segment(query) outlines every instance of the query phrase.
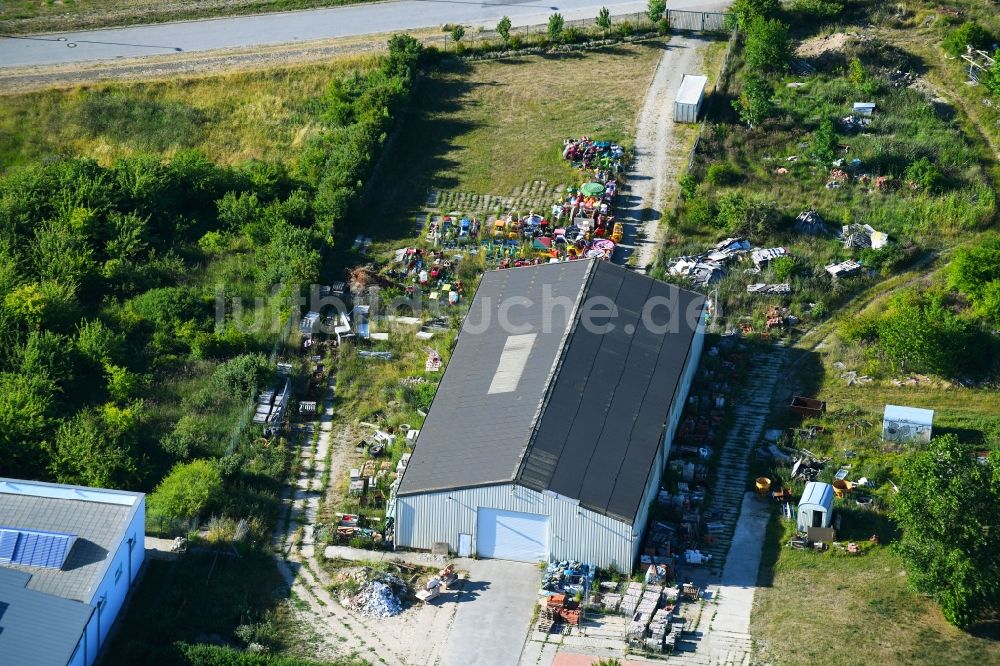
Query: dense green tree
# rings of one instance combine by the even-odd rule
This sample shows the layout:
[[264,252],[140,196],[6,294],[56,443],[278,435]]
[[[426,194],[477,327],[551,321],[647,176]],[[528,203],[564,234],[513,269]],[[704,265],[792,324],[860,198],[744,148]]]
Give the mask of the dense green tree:
[[758,16],[752,19],[746,29],[746,37],[744,49],[744,53],[746,64],[752,71],[763,72],[781,72],[788,68],[791,52],[791,46],[787,25],[776,19],[768,19]]
[[36,230],[33,246],[35,264],[37,273],[42,280],[53,280],[65,284],[80,285],[85,292],[94,288],[93,282],[97,272],[92,249],[87,241],[86,231],[75,228],[73,224],[57,220],[49,220],[42,223]]
[[906,173],[906,179],[911,186],[923,192],[930,193],[935,193],[940,189],[943,178],[942,174],[932,162],[926,157],[920,157],[908,166]]
[[648,0],[647,7],[647,16],[651,22],[655,24],[663,18],[666,11],[666,0]]
[[813,135],[813,139],[811,147],[811,157],[824,165],[829,165],[835,158],[838,145],[838,141],[832,120],[827,118],[822,120],[819,127]]
[[897,295],[889,300],[883,311],[879,313],[872,326],[858,333],[874,343],[873,353],[892,372],[919,372],[950,376],[965,372],[981,372],[989,370],[981,361],[989,356],[984,346],[984,339],[975,325],[955,314],[948,306],[940,293],[911,290]]
[[148,508],[151,518],[162,518],[168,520],[191,519],[197,517],[221,496],[223,485],[222,476],[215,462],[201,459],[175,465],[168,475],[160,482],[148,498]]
[[724,229],[728,234],[736,236],[747,236],[753,239],[760,238],[772,232],[778,219],[775,204],[761,195],[747,195],[740,191],[724,193],[718,200],[718,210],[716,216],[716,225]]
[[948,286],[958,291],[967,297],[980,315],[994,323],[1000,323],[1000,302],[997,297],[1000,293],[1000,235],[993,233],[987,235],[976,245],[956,248],[948,270]]
[[767,18],[776,14],[780,5],[778,0],[734,0],[729,9],[730,13],[735,16],[740,29],[746,31],[754,18],[761,17]]
[[601,28],[605,36],[606,37],[611,28],[612,24],[610,13],[607,7],[602,6],[595,21],[597,26]]
[[562,35],[565,25],[565,21],[563,17],[560,13],[556,12],[549,16],[547,27],[547,34],[550,41],[558,41]]
[[41,445],[48,432],[52,417],[51,411],[56,388],[52,381],[42,375],[26,375],[18,373],[0,373],[0,470],[4,476],[32,476],[37,475],[44,456]]
[[743,86],[737,99],[733,101],[733,107],[739,114],[740,118],[751,129],[759,124],[773,113],[774,105],[772,101],[773,91],[769,83],[762,77],[749,73],[744,79]]
[[459,24],[453,27],[451,31],[450,35],[453,41],[457,44],[459,44],[465,35],[465,27]]
[[138,451],[138,430],[141,425],[139,417],[141,406],[137,404],[127,408],[106,405],[82,410],[58,427],[51,450],[49,469],[58,482],[108,488],[122,488],[135,486],[139,478],[141,464]]
[[509,17],[505,15],[501,18],[496,27],[496,31],[500,36],[504,44],[506,45],[510,43],[510,31],[512,27],[512,23]]
[[954,435],[935,437],[927,448],[905,458],[899,485],[900,492],[894,499],[894,515],[903,533],[897,548],[906,565],[909,580],[915,589],[939,602],[946,620],[965,629],[975,622],[981,612],[1000,603],[1000,559],[996,555],[1000,548],[1000,497],[996,482],[1000,475],[1000,457],[993,454],[985,465],[978,462],[968,447],[961,445]]
[[21,351],[20,371],[23,375],[45,377],[63,392],[67,391],[73,383],[75,368],[75,350],[70,342],[69,336],[58,334],[51,331],[44,330],[30,332]]
[[243,398],[250,398],[272,372],[268,359],[261,354],[244,354],[220,364],[212,374],[212,386],[216,390]]
[[980,50],[988,49],[993,43],[993,36],[981,25],[975,21],[967,21],[947,34],[942,43],[942,47],[948,54],[956,57],[964,54],[968,46]]

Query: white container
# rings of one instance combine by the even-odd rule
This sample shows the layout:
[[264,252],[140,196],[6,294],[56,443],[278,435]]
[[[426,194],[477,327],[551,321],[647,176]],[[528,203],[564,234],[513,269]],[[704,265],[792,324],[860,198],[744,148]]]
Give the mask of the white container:
[[674,122],[696,123],[704,97],[704,91],[707,84],[707,76],[684,74],[674,104]]

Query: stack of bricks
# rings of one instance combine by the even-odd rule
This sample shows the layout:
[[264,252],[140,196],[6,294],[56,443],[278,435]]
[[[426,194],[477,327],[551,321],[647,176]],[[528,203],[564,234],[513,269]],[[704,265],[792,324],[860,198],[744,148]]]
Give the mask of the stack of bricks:
[[556,621],[556,614],[549,608],[547,607],[541,610],[538,626],[538,630],[543,633],[550,633]]
[[613,593],[608,593],[603,595],[602,596],[602,605],[605,611],[614,612],[618,610],[623,598],[621,594]]
[[622,614],[628,616],[632,616],[636,611],[642,596],[642,583],[633,582],[628,584],[625,594],[621,602],[620,607]]

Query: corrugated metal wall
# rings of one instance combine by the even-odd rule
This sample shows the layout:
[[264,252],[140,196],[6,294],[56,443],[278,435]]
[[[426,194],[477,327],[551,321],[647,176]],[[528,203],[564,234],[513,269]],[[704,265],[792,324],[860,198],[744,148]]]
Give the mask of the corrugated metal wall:
[[456,553],[459,533],[472,534],[474,553],[476,549],[477,507],[488,507],[549,516],[549,543],[552,558],[557,560],[572,559],[584,561],[606,568],[613,566],[621,571],[631,572],[633,543],[631,526],[615,519],[590,511],[571,502],[521,487],[506,484],[438,493],[397,497],[396,544],[402,547],[429,549],[434,542],[447,542]]
[[674,121],[681,123],[697,123],[699,110],[700,110],[701,100],[696,104],[685,103],[674,101]]

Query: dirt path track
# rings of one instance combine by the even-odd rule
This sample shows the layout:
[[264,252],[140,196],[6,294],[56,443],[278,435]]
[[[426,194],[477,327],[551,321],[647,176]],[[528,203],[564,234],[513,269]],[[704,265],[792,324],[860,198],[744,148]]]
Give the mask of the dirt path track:
[[686,162],[688,147],[679,132],[675,131],[673,116],[673,101],[683,75],[687,73],[701,73],[705,47],[710,43],[710,39],[696,34],[674,34],[667,44],[645,98],[637,127],[633,166],[626,179],[629,185],[621,217],[625,225],[625,234],[615,257],[622,264],[635,255],[634,266],[644,270],[655,258],[666,195],[671,188],[676,188],[679,174]]

